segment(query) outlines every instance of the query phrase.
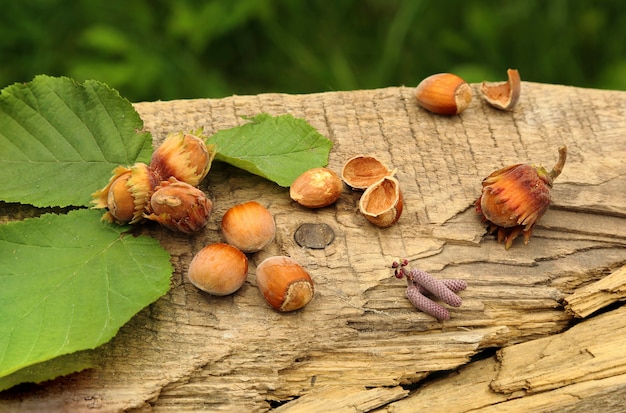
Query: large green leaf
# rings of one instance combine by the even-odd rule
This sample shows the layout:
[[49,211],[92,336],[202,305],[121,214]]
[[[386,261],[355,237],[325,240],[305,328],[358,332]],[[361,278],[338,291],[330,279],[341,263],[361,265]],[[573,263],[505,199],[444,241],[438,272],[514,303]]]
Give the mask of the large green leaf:
[[0,199],[11,202],[28,203],[37,206],[89,206],[91,193],[105,185],[115,167],[150,159],[152,139],[149,133],[138,133],[143,127],[143,122],[130,103],[116,91],[97,81],[88,81],[80,84],[68,78],[37,76],[32,82],[5,87],[0,94],[0,191]]
[[329,153],[332,147],[332,142],[321,134],[303,119],[299,119],[289,115],[274,117],[268,114],[261,114],[249,119],[250,123],[226,130],[220,131],[207,139],[207,143],[216,145],[217,154],[215,159],[229,163],[235,166],[268,179],[282,186],[287,187],[301,174],[309,169],[327,165]]
[[129,228],[100,222],[100,212],[83,209],[64,215],[47,214],[37,218],[0,225],[0,377],[8,375],[25,367],[80,350],[94,348],[110,340],[122,325],[143,308],[167,292],[172,271],[168,253],[160,247],[158,241],[149,237],[134,237],[124,232]]

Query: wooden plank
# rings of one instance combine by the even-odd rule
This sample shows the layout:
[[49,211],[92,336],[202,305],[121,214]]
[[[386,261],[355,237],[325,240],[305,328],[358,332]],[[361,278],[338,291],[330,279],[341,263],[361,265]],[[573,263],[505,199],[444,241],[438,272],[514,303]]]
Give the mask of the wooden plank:
[[[509,346],[555,335],[569,328],[574,317],[563,309],[564,298],[626,264],[626,162],[625,93],[524,82],[520,102],[513,112],[496,111],[477,98],[461,116],[435,116],[415,106],[412,88],[396,87],[374,90],[298,95],[271,94],[223,98],[139,103],[135,105],[158,144],[169,132],[204,127],[208,134],[244,123],[242,116],[289,114],[304,118],[335,143],[328,166],[338,172],[347,159],[359,153],[372,154],[397,169],[405,200],[405,213],[394,227],[381,230],[370,225],[357,212],[358,193],[345,189],[336,205],[312,212],[290,202],[287,189],[218,162],[201,185],[214,203],[215,210],[206,229],[190,238],[153,226],[144,226],[141,232],[156,237],[171,254],[175,271],[169,293],[133,318],[112,341],[95,351],[100,367],[39,385],[23,385],[0,394],[0,411],[64,410],[102,412],[136,409],[163,411],[199,410],[264,411],[324,388],[331,394],[342,389],[382,389],[418,383],[433,372],[459,369],[484,349]],[[483,178],[496,169],[519,161],[553,166],[561,143],[569,147],[569,159],[552,192],[553,205],[539,223],[528,246],[518,242],[507,252],[486,231],[472,208]],[[196,290],[185,277],[192,255],[206,244],[223,240],[218,228],[222,214],[232,205],[252,199],[265,204],[275,216],[278,227],[276,240],[262,252],[251,255],[248,280],[240,291],[229,297],[211,297]],[[269,255],[290,255],[307,268],[316,283],[316,297],[304,310],[291,314],[279,314],[267,307],[256,288],[255,266]],[[391,275],[390,263],[402,257],[439,278],[460,278],[469,282],[460,308],[451,309],[452,319],[442,324],[413,308],[404,295],[405,285]],[[324,250],[303,249],[292,240],[295,229],[304,222],[326,223],[336,231],[336,240]],[[329,396],[329,407],[338,400]]]
[[379,410],[397,413],[423,411],[454,413],[479,411],[484,412],[592,411],[621,412],[626,404],[626,356],[623,351],[626,339],[620,332],[624,331],[626,306],[598,316],[562,333],[503,348],[497,356],[474,362],[444,377],[427,382],[410,395]]
[[566,310],[577,317],[582,318],[586,317],[594,312],[626,297],[626,266],[622,266],[621,268],[604,278],[592,284],[579,289],[569,296],[565,298]]

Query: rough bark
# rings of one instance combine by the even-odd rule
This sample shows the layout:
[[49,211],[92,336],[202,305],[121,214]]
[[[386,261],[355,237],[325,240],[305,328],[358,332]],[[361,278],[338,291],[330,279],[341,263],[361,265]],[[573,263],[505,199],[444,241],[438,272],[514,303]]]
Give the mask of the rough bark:
[[[349,157],[370,153],[396,169],[404,196],[404,214],[391,229],[374,228],[356,211],[360,193],[345,189],[337,204],[311,212],[290,201],[287,189],[227,165],[216,163],[201,186],[214,202],[215,210],[206,229],[191,238],[148,225],[142,231],[157,238],[171,254],[175,270],[169,293],[134,317],[111,342],[94,351],[100,367],[38,385],[25,385],[0,393],[0,410],[17,411],[249,411],[322,409],[326,411],[416,411],[429,406],[430,411],[506,410],[502,409],[584,411],[596,402],[610,412],[626,391],[624,341],[613,331],[624,317],[618,301],[608,312],[580,321],[564,309],[564,299],[626,264],[626,93],[523,82],[521,99],[513,112],[497,111],[478,98],[478,84],[472,104],[461,116],[436,116],[416,107],[411,88],[397,87],[374,90],[300,95],[270,94],[213,99],[139,103],[134,105],[158,144],[168,132],[203,127],[208,134],[245,123],[242,116],[291,114],[303,118],[334,142],[328,166],[338,172]],[[520,162],[553,166],[562,143],[569,148],[569,159],[552,192],[553,205],[536,227],[527,247],[519,239],[508,252],[489,235],[473,209],[483,178],[497,168]],[[185,276],[190,260],[203,245],[223,240],[218,230],[221,217],[231,205],[253,199],[265,204],[275,216],[278,228],[276,240],[262,252],[250,255],[249,279],[241,290],[229,297],[211,297],[194,288]],[[317,285],[315,299],[302,311],[282,315],[267,307],[256,287],[254,268],[264,257],[281,254],[293,257],[309,271]],[[461,308],[450,308],[451,319],[443,323],[415,310],[405,297],[405,284],[392,276],[391,262],[407,257],[412,265],[441,278],[460,278],[468,282]],[[294,242],[293,234],[301,223],[326,223],[334,229],[337,238],[324,250],[303,249]],[[599,373],[593,357],[615,366]],[[501,347],[498,357],[479,358],[481,353]],[[456,371],[433,381],[428,375],[441,371]],[[565,356],[568,350],[584,362],[574,363]]]

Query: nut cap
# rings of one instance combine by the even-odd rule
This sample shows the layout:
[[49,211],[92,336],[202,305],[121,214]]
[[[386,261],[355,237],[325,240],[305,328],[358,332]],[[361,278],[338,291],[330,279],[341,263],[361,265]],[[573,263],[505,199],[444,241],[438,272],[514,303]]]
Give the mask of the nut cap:
[[343,187],[342,179],[333,171],[327,168],[312,168],[305,172],[295,179],[290,188],[290,198],[303,206],[310,208],[321,208],[329,205],[335,202],[341,194]]
[[460,114],[468,107],[472,99],[472,89],[463,79],[456,75],[449,73],[442,73],[432,75],[426,78],[419,83],[415,90],[415,94],[418,104],[422,107],[434,113],[448,115]]
[[256,277],[258,288],[268,303],[275,309],[282,312],[294,311],[303,307],[311,301],[314,293],[314,289],[313,282],[309,274],[296,261],[289,257],[283,256],[274,256],[266,259],[260,263],[256,270]]

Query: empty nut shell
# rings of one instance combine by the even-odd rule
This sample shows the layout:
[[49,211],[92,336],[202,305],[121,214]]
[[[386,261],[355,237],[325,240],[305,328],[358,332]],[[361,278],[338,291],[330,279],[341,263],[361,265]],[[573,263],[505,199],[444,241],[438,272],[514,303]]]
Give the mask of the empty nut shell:
[[403,208],[403,198],[398,181],[393,177],[386,177],[370,186],[363,194],[359,202],[359,210],[368,221],[377,226],[383,228],[388,227],[396,223],[402,214]]
[[518,70],[514,69],[507,69],[508,80],[504,82],[483,82],[481,86],[481,93],[483,97],[489,104],[498,109],[503,110],[512,110],[519,100],[521,89],[521,80]]
[[391,170],[379,160],[373,156],[358,155],[349,159],[344,165],[341,172],[341,176],[344,182],[352,188],[356,190],[364,190],[371,185],[387,176],[394,176],[395,170]]
[[320,167],[311,169],[302,173],[299,177],[295,179],[290,188],[290,197],[295,201],[301,205],[310,208],[321,208],[329,205],[335,202],[341,194],[343,187],[342,181],[336,173],[327,168]]
[[460,114],[468,107],[472,99],[472,89],[463,79],[456,75],[449,73],[441,73],[432,75],[421,81],[415,90],[415,94],[418,104],[422,107],[434,113],[448,115]]

